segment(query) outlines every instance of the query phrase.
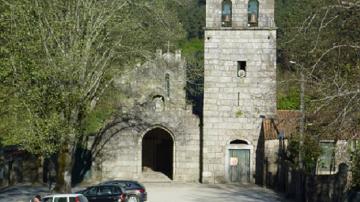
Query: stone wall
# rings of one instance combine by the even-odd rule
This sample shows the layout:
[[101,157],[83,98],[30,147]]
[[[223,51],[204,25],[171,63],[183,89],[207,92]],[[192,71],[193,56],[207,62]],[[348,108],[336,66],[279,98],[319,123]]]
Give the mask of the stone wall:
[[[102,150],[101,160],[97,161],[97,164],[100,164],[102,175],[101,180],[112,179],[142,179],[142,139],[146,132],[152,129],[157,128],[165,129],[167,131],[174,137],[174,166],[174,181],[198,181],[199,175],[199,143],[198,128],[196,128],[197,119],[194,118],[185,114],[179,114],[176,116],[170,113],[159,116],[155,115],[143,118],[151,120],[151,123],[146,124],[140,123],[135,127],[131,127],[120,132],[116,132]],[[188,128],[193,124],[195,128]]]
[[[290,170],[284,167],[288,167],[288,162],[285,162],[285,159],[281,159],[282,153],[286,154],[286,149],[288,144],[287,140],[280,141],[278,140],[266,140],[264,150],[264,174],[266,179],[264,185],[271,187],[281,186],[286,182],[281,182],[285,180],[286,170]],[[335,172],[330,173],[330,171],[326,173],[317,173],[317,175],[327,175],[336,174],[341,163],[349,164],[350,157],[348,145],[347,141],[343,140],[336,141],[335,154]]]
[[349,163],[348,143],[344,140],[337,140],[335,152],[335,172],[331,172],[312,175],[308,173],[307,174],[294,170],[287,158],[285,157],[287,144],[287,140],[282,141],[276,140],[266,140],[264,144],[264,160],[263,164],[264,170],[262,177],[263,177],[263,185],[275,190],[285,193],[289,198],[301,198],[301,200],[312,201],[342,201],[346,191],[349,187],[350,179],[348,176],[351,172],[348,168]]
[[[220,182],[224,181],[224,159],[225,147],[232,139],[241,139],[248,140],[255,150],[259,136],[262,122],[261,116],[271,116],[275,113],[276,107],[276,48],[275,44],[276,36],[276,32],[272,30],[253,31],[249,30],[207,30],[205,37],[205,77],[204,100],[204,171],[203,176],[204,182]],[[237,61],[247,61],[246,78],[239,78],[237,75]],[[255,171],[255,163],[253,163],[252,170]]]

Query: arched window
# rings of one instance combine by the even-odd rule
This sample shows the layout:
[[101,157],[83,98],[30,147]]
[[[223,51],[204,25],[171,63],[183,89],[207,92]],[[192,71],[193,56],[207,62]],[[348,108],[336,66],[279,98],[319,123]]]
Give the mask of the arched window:
[[231,0],[224,0],[222,3],[222,26],[225,27],[231,27],[232,25],[232,4]]
[[165,84],[166,96],[169,97],[170,97],[170,76],[167,72],[165,75]]
[[246,144],[247,146],[248,143],[246,141],[237,139],[232,141],[231,140],[230,144]]
[[249,26],[258,26],[259,9],[259,2],[256,0],[249,0],[248,5],[248,22]]

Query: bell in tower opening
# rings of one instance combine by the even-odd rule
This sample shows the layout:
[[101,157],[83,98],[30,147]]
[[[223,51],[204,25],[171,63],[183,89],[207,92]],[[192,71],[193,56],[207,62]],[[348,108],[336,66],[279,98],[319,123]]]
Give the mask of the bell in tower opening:
[[231,27],[232,25],[232,4],[231,0],[224,0],[222,4],[222,26],[225,27]]
[[259,2],[256,0],[249,0],[248,5],[248,25],[254,27],[254,26],[258,26],[259,7]]

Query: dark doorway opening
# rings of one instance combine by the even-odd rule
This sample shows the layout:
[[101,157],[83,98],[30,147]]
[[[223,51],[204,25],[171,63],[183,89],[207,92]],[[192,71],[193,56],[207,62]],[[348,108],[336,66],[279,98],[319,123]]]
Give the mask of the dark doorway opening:
[[173,144],[174,146],[173,140],[170,134],[166,131],[160,128],[156,128],[146,133],[143,138],[142,145],[142,165],[143,169],[146,167],[158,172],[162,172],[171,179],[173,179]]
[[245,142],[247,141],[241,140],[236,139],[236,140],[231,141],[230,144],[246,144],[246,145],[249,143]]

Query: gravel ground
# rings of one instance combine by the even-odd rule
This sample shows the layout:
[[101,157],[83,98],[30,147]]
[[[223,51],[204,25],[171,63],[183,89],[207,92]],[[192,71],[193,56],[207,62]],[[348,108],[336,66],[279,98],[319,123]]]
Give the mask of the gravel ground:
[[216,185],[194,184],[178,184],[174,183],[170,184],[145,184],[148,194],[148,202],[201,202],[205,201],[218,202],[250,202],[261,201],[265,202],[286,201],[286,200],[276,193],[268,189],[263,188],[255,185]]
[[[218,202],[262,202],[289,201],[286,200],[278,194],[270,190],[254,185],[210,185],[191,183],[188,184],[184,183],[144,183],[145,186],[148,193],[148,202],[203,202],[207,201]],[[33,195],[39,194],[42,196],[49,194],[47,188],[43,186],[36,186],[23,184],[25,185],[17,185],[0,190],[0,202],[28,202]],[[77,187],[72,190],[75,191],[81,189],[81,187]]]

